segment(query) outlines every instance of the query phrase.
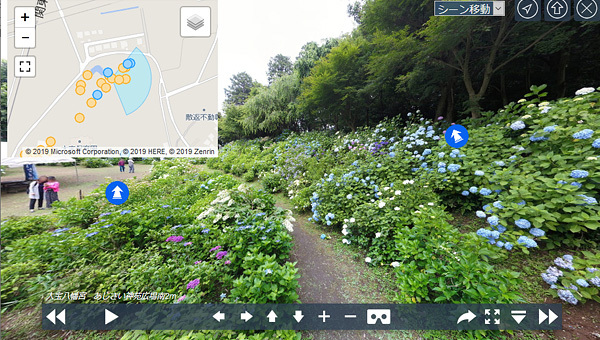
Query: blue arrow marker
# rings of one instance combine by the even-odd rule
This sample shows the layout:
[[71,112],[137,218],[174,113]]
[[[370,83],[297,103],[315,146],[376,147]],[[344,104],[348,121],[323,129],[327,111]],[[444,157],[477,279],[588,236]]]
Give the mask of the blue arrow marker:
[[454,125],[449,127],[446,131],[445,135],[445,139],[448,145],[453,148],[460,148],[466,145],[468,140],[469,136],[467,129],[461,125]]
[[115,205],[119,205],[125,203],[129,196],[129,190],[126,184],[122,182],[118,181],[114,181],[107,186],[105,193],[107,200],[111,203]]

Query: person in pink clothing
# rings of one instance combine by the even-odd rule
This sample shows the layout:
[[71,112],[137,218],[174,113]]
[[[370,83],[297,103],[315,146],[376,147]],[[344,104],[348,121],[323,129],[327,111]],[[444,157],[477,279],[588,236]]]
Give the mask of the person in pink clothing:
[[52,208],[52,205],[55,201],[59,201],[58,197],[58,193],[60,188],[60,184],[56,179],[54,176],[49,176],[47,181],[44,185],[44,189],[47,208]]

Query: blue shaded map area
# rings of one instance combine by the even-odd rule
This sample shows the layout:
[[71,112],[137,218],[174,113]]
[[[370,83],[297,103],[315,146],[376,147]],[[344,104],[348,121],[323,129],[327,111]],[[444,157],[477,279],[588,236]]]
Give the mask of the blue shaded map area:
[[102,75],[103,68],[101,66],[97,65],[92,68],[91,67],[91,72],[94,73],[98,73],[101,77]]
[[[150,92],[152,83],[152,75],[150,66],[148,61],[144,54],[137,48],[127,57],[133,59],[135,62],[135,66],[131,68],[126,74],[131,75],[131,80],[129,84],[124,84],[118,85],[114,84],[123,108],[127,116],[140,108],[147,98]],[[120,75],[125,74],[117,71],[115,74]]]

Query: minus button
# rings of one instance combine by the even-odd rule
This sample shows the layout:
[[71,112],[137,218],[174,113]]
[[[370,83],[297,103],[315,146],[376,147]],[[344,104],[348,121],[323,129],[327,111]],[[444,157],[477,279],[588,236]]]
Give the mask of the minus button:
[[343,316],[347,319],[353,319],[357,318],[357,315],[354,315],[351,314]]

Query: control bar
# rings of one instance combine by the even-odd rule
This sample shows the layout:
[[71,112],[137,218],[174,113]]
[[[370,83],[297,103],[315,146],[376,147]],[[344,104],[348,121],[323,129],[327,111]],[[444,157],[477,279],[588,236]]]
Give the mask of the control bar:
[[562,329],[562,304],[557,304],[42,304],[42,327],[47,330],[553,330]]

